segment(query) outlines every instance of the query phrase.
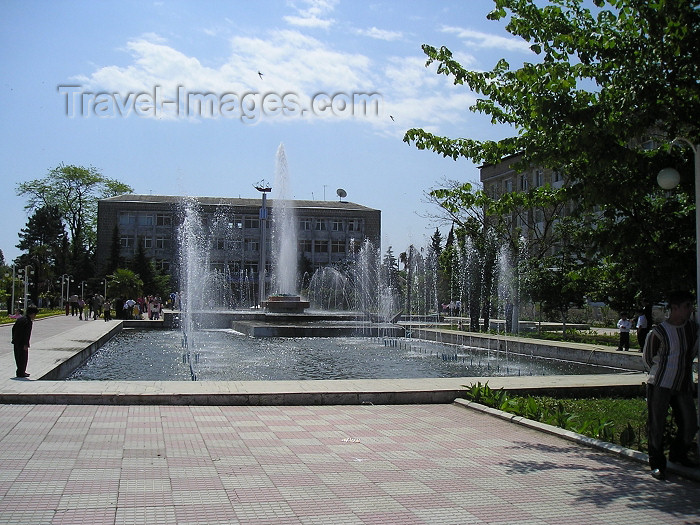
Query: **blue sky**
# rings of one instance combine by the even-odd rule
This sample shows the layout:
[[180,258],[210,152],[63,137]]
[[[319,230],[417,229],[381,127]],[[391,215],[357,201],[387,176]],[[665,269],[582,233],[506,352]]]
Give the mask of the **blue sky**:
[[[16,183],[43,177],[61,163],[96,167],[106,176],[128,183],[139,194],[241,197],[259,197],[253,185],[262,179],[274,181],[275,152],[284,143],[294,199],[337,200],[336,188],[346,189],[347,200],[382,210],[382,252],[391,246],[396,255],[410,245],[425,246],[438,225],[445,235],[448,228],[427,217],[438,211],[426,202],[425,193],[445,180],[478,181],[478,168],[467,160],[452,161],[401,142],[405,130],[417,126],[448,137],[499,138],[512,133],[467,110],[475,96],[425,65],[421,44],[446,45],[463,65],[472,69],[491,69],[499,58],[507,58],[513,67],[536,59],[524,42],[506,33],[504,23],[485,20],[493,0],[399,1],[299,0],[291,1],[16,1],[4,0],[0,20],[0,112],[3,118],[0,147],[5,190],[0,198],[4,217],[0,246],[8,262],[19,254],[17,232],[26,225],[25,199],[16,195]],[[198,94],[208,93],[209,105],[197,106]],[[370,102],[363,111],[362,98]]]

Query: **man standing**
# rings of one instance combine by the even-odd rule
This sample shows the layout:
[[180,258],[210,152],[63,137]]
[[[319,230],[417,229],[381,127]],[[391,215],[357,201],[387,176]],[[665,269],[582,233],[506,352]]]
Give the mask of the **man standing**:
[[619,330],[619,340],[618,351],[629,351],[630,341],[629,337],[632,324],[628,318],[626,313],[622,313],[621,318],[617,323],[617,327]]
[[640,310],[639,313],[636,324],[637,336],[640,347],[640,351],[643,351],[645,341],[649,331],[649,321],[644,310]]
[[12,328],[12,343],[14,347],[14,354],[17,368],[16,373],[16,377],[21,378],[29,377],[30,374],[26,372],[28,357],[28,351],[30,344],[30,340],[33,322],[39,310],[34,306],[29,306],[25,315],[17,319]]
[[664,452],[664,429],[669,406],[673,408],[672,412],[678,428],[677,434],[670,446],[669,461],[691,467],[698,465],[687,456],[697,429],[696,414],[693,398],[692,363],[698,349],[697,343],[698,325],[691,317],[693,310],[693,296],[689,292],[681,291],[669,294],[670,313],[668,319],[654,327],[647,336],[643,352],[644,365],[649,371],[647,384],[649,464],[654,478],[662,480],[666,478],[666,458]]

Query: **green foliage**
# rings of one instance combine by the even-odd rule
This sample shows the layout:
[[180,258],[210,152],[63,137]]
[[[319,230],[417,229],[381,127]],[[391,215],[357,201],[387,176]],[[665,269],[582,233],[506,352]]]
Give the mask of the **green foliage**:
[[[646,401],[640,398],[626,399],[612,398],[560,399],[543,396],[511,396],[503,388],[495,391],[486,384],[479,383],[465,386],[464,398],[490,407],[495,408],[529,419],[546,423],[584,435],[612,443],[616,443],[642,451],[646,450]],[[667,434],[673,432],[669,418]]]
[[[65,311],[57,309],[46,309],[42,308],[37,315],[37,319],[59,315],[63,315]],[[7,311],[0,311],[0,325],[5,324],[9,324],[14,323],[17,319],[9,317],[9,316]]]
[[[568,341],[596,345],[600,345],[613,347],[617,347],[619,342],[619,334],[608,334],[600,333],[591,330],[587,331],[572,329],[566,329],[565,331],[551,332],[545,331],[519,334],[520,337],[524,337],[549,340],[554,341]],[[630,336],[630,348],[639,350],[639,345],[636,337]]]
[[[654,303],[664,291],[694,281],[692,152],[668,146],[675,136],[684,136],[695,144],[700,142],[698,80],[700,74],[700,12],[698,0],[671,0],[648,2],[629,0],[558,0],[541,3],[530,0],[496,0],[488,19],[507,20],[506,30],[528,42],[536,60],[513,70],[506,60],[499,60],[491,70],[469,71],[457,62],[448,48],[423,45],[428,65],[436,64],[438,73],[474,92],[479,98],[469,110],[489,116],[493,124],[507,124],[514,133],[498,141],[440,137],[420,129],[407,130],[404,141],[453,159],[465,157],[479,164],[493,164],[514,156],[520,157],[513,167],[518,172],[535,165],[565,173],[568,184],[566,192],[542,191],[540,195],[513,195],[497,201],[467,185],[436,190],[433,194],[450,216],[460,215],[467,209],[505,215],[539,207],[555,209],[559,198],[576,205],[571,211],[581,235],[573,239],[582,250],[578,280],[586,276],[585,268],[596,268],[595,280],[589,274],[589,297],[627,308],[641,297]],[[655,174],[668,164],[677,167],[683,174],[681,184],[670,200],[656,185]],[[667,146],[651,151],[640,146],[651,138]],[[471,227],[480,219],[469,211],[461,226]],[[510,241],[519,239],[516,227]]]
[[96,241],[97,203],[99,199],[132,192],[131,187],[114,179],[107,178],[94,167],[85,168],[80,166],[62,164],[49,171],[46,177],[17,184],[17,194],[28,198],[25,208],[33,211],[46,206],[52,206],[58,209],[69,230],[74,253],[78,253],[83,250],[92,251]]
[[143,290],[143,282],[135,272],[131,270],[122,268],[118,268],[114,273],[108,276],[107,292],[109,297],[116,297],[129,298],[133,299],[141,295]]

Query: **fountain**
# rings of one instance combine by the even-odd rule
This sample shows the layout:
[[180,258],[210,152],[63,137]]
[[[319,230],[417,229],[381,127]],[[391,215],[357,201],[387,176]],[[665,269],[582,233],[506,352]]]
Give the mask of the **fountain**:
[[281,143],[277,150],[275,170],[273,209],[273,269],[272,282],[273,294],[268,297],[267,301],[261,301],[261,306],[273,313],[302,313],[310,305],[308,301],[303,301],[297,293],[297,227],[295,211],[291,203],[293,195],[291,191],[287,161],[284,147]]
[[[183,218],[179,242],[180,252],[179,273],[182,301],[182,312],[164,315],[165,326],[179,325],[182,331],[183,347],[188,348],[187,358],[196,361],[197,354],[190,354],[197,331],[203,329],[233,329],[253,337],[307,337],[369,335],[403,335],[403,327],[387,322],[397,311],[395,295],[389,287],[380,283],[377,263],[379,259],[376,249],[367,240],[356,253],[354,267],[345,281],[348,287],[347,293],[353,298],[339,311],[329,311],[323,307],[311,312],[309,301],[302,299],[297,280],[297,225],[289,181],[289,172],[284,148],[281,144],[277,151],[274,186],[263,182],[255,187],[263,193],[263,203],[266,203],[266,194],[274,189],[271,252],[273,270],[270,281],[271,294],[261,301],[248,304],[248,298],[254,296],[249,284],[255,281],[255,275],[220,276],[210,268],[208,255],[212,237],[219,236],[217,223],[228,224],[229,218],[201,218],[197,203],[190,199],[184,199],[182,210]],[[265,298],[265,253],[261,257],[258,275],[258,297]],[[234,296],[239,298],[238,304],[252,308],[230,309]],[[261,219],[266,217],[267,209],[263,204]],[[331,273],[334,269],[326,268],[318,271]],[[261,251],[266,246],[261,241]],[[253,308],[257,303],[263,308]],[[237,293],[231,288],[238,286]],[[222,297],[232,298],[222,301]]]

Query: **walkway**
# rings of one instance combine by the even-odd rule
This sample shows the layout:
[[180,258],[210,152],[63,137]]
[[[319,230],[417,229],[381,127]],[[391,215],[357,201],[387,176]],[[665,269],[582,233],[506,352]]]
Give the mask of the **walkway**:
[[[276,406],[73,405],[56,403],[52,404],[0,404],[0,524],[255,524],[270,523],[293,524],[461,524],[687,524],[700,523],[700,484],[671,474],[669,482],[654,481],[643,464],[455,404]],[[60,355],[67,341],[88,341],[92,331],[109,323],[60,318],[36,322],[29,371],[40,368],[53,341]],[[2,391],[12,388],[28,392],[54,389],[62,397],[64,382],[11,380],[8,372],[0,381]],[[5,344],[0,355],[5,371],[11,352]],[[0,336],[7,342],[7,328],[0,328]],[[142,391],[154,386],[138,383]]]

